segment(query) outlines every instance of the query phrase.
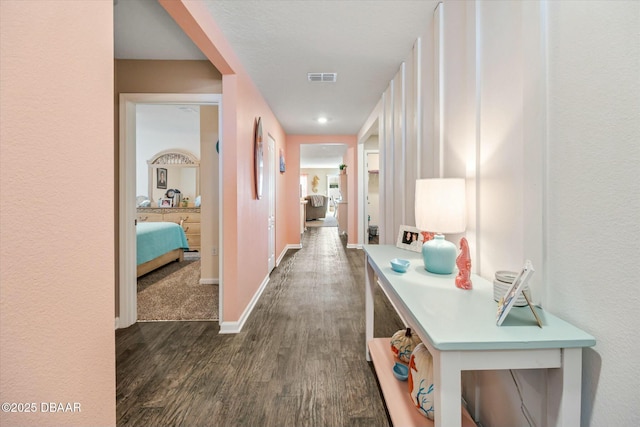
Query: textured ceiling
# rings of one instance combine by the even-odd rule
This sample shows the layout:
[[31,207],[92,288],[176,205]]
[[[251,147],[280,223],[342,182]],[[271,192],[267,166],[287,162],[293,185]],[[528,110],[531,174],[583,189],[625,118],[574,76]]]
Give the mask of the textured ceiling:
[[[229,42],[285,129],[288,134],[354,134],[358,132],[402,62],[408,56],[415,41],[422,31],[435,6],[431,1],[353,1],[206,1],[208,8]],[[338,73],[337,84],[307,82],[307,72],[334,72]],[[329,117],[329,122],[323,126],[314,121],[321,115]]]
[[138,59],[195,60],[205,60],[206,58],[202,53],[173,20],[156,0],[114,0],[114,56],[118,59]]
[[[240,60],[284,128],[286,134],[357,134],[403,61],[407,58],[415,41],[423,30],[438,2],[430,0],[407,1],[399,0],[260,0],[256,1],[242,0],[229,1],[203,0]],[[202,55],[157,2],[149,0],[116,0],[114,8],[115,58],[141,59],[204,59]],[[337,83],[312,83],[307,81],[307,72],[337,72]],[[322,125],[314,121],[320,116],[329,117],[328,123]]]

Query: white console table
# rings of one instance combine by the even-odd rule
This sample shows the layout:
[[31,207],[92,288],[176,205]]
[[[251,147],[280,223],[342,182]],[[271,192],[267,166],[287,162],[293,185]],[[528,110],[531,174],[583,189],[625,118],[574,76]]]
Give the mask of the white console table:
[[[366,287],[365,286],[367,359],[371,361],[371,353],[378,346],[373,338],[374,305],[373,300],[375,285],[379,284],[405,323],[417,333],[432,355],[434,366],[435,427],[462,426],[461,408],[461,370],[548,369],[547,394],[547,426],[580,426],[582,357],[582,348],[596,345],[594,337],[538,307],[536,311],[544,327],[538,327],[535,318],[528,307],[514,307],[501,326],[496,326],[497,303],[493,299],[493,290],[491,282],[472,274],[473,289],[465,291],[455,287],[455,275],[438,275],[425,271],[421,254],[386,245],[365,245]],[[388,375],[375,366],[392,420],[396,425],[408,425],[406,408],[391,402],[388,396],[396,385],[381,380]],[[396,273],[390,267],[389,261],[395,257],[411,260],[411,265],[407,273]],[[432,425],[425,417],[423,425]],[[401,393],[409,394],[403,386]],[[390,362],[387,371],[393,369]]]

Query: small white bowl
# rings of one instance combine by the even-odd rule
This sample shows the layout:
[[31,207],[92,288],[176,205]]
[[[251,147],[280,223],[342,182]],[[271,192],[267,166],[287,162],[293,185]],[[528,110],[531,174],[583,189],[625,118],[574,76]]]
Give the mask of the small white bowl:
[[392,270],[397,271],[395,272],[405,273],[410,265],[410,261],[405,259],[395,258],[390,261],[390,262]]

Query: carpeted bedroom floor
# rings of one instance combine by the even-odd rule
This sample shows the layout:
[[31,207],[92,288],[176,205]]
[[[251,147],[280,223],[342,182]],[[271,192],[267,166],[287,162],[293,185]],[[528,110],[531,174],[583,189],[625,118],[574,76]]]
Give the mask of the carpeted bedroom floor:
[[203,285],[199,283],[200,275],[200,258],[187,255],[183,262],[173,262],[139,278],[137,282],[137,299],[138,321],[169,321],[218,320],[218,285]]

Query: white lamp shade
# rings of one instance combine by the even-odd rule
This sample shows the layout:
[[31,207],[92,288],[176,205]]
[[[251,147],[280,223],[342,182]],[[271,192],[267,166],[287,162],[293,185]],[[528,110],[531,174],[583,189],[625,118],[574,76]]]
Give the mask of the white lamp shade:
[[415,204],[415,213],[416,227],[421,230],[439,233],[461,233],[466,229],[465,188],[465,180],[461,178],[436,178],[434,179],[421,179],[416,181]]

